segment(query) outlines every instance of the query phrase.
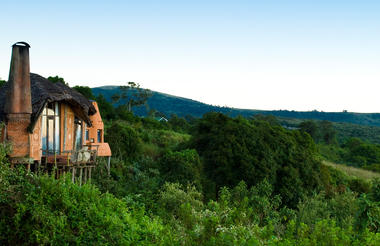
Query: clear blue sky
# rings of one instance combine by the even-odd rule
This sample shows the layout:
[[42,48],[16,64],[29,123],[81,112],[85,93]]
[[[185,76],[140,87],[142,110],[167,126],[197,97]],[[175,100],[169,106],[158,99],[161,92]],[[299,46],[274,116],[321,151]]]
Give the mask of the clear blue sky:
[[59,75],[72,85],[86,85],[92,87],[106,85],[121,85],[134,80],[147,88],[189,98],[216,105],[260,109],[318,110],[333,111],[380,112],[380,1],[323,1],[288,1],[284,0],[240,1],[85,1],[0,1],[0,77],[7,80],[12,43],[25,40],[31,44],[31,71],[46,76]]

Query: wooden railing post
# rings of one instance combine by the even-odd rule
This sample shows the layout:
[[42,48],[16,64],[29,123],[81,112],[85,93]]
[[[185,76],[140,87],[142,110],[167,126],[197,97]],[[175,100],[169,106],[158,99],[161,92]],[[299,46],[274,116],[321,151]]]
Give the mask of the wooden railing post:
[[82,179],[83,169],[84,168],[80,167],[80,171],[79,180],[79,186],[83,185],[82,184]]

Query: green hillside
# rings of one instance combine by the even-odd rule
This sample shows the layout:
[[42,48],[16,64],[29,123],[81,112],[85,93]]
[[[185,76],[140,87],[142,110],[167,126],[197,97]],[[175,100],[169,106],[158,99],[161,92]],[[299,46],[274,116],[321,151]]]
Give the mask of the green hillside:
[[331,162],[327,161],[323,161],[322,164],[336,169],[342,172],[348,176],[350,177],[357,178],[365,180],[371,180],[376,178],[380,178],[380,173],[374,172],[367,170],[350,166],[349,166],[342,164],[338,164]]
[[[359,124],[355,124],[343,122],[332,122],[333,126],[336,132],[336,136],[338,143],[342,143],[346,142],[349,138],[359,138],[367,142],[375,144],[380,144],[380,126],[375,126]],[[281,117],[277,119],[281,125],[289,129],[293,129],[298,128],[299,124],[306,120],[304,119],[297,119],[283,118]]]
[[[380,113],[363,113],[341,112],[330,112],[308,111],[303,112],[284,110],[276,110],[270,111],[251,109],[241,109],[216,106],[207,104],[190,99],[175,96],[159,92],[153,92],[152,96],[148,101],[149,108],[143,106],[134,108],[134,110],[137,115],[143,116],[147,114],[147,110],[154,109],[164,114],[169,117],[172,113],[182,117],[188,115],[199,117],[208,112],[220,112],[232,116],[241,115],[247,117],[252,116],[256,114],[273,115],[277,117],[303,119],[326,120],[334,122],[340,122],[364,125],[373,126],[380,126]],[[107,100],[111,101],[111,96],[120,92],[118,86],[105,86],[101,87],[91,88],[95,95],[103,94]]]

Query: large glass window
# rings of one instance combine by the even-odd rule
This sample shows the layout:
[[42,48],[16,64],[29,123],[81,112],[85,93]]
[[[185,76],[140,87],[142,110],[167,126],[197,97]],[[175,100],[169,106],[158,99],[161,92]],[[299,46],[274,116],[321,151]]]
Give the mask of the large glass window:
[[75,118],[75,141],[74,145],[76,150],[80,150],[82,147],[82,121],[76,117]]
[[97,131],[97,142],[100,143],[102,142],[102,131],[103,130],[99,129]]
[[48,103],[43,110],[42,115],[42,128],[41,132],[42,150],[44,155],[58,153],[60,152],[60,118],[59,105],[56,101],[55,103]]

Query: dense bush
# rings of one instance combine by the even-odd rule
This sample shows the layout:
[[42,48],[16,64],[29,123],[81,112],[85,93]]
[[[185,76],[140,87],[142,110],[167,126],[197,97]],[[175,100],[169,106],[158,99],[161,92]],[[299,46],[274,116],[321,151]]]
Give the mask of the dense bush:
[[[79,186],[64,178],[56,180],[51,177],[27,173],[24,168],[10,169],[7,160],[7,144],[0,144],[0,245],[208,245],[377,245],[380,240],[380,180],[366,181],[348,176],[330,166],[319,164],[317,148],[309,134],[297,130],[289,131],[280,127],[272,117],[258,117],[254,119],[232,118],[218,114],[208,114],[199,120],[194,129],[188,128],[182,120],[162,124],[150,119],[141,119],[132,115],[119,113],[124,120],[105,122],[106,139],[110,144],[113,151],[110,177],[107,172],[105,159],[99,159],[90,184]],[[332,155],[342,148],[334,144],[324,145],[319,148]],[[337,158],[348,155],[346,149],[340,154],[335,153]]]
[[333,123],[325,120],[323,121],[318,121],[318,122],[311,120],[307,120],[309,121],[304,121],[299,124],[299,129],[304,132],[307,132],[313,139],[316,143],[335,144],[337,144],[336,136],[337,132],[333,127]]
[[[355,217],[358,212],[358,202],[352,192],[339,194],[332,199],[327,199],[322,193],[299,204],[299,212],[284,208],[280,209],[278,205],[281,201],[280,197],[273,195],[271,186],[266,180],[248,190],[244,182],[232,189],[221,188],[219,201],[210,201],[205,205],[201,200],[201,194],[191,187],[184,188],[178,184],[165,184],[160,194],[159,202],[161,209],[161,215],[181,239],[182,245],[376,245],[380,238],[380,234],[367,229],[359,233],[354,229]],[[367,223],[365,219],[363,223]]]
[[5,170],[2,166],[1,178],[2,182],[1,187],[0,211],[1,215],[0,222],[0,242],[4,245],[65,245],[69,244],[84,245],[128,245],[137,243],[142,244],[155,244],[165,241],[170,237],[170,233],[160,221],[147,217],[141,209],[128,209],[127,204],[108,193],[101,194],[93,185],[85,185],[81,187],[72,183],[70,179],[63,179],[57,180],[47,176],[35,176],[14,170]]
[[350,138],[343,146],[343,148],[347,149],[348,153],[348,154],[344,157],[346,161],[357,166],[361,167],[366,165],[370,166],[371,164],[375,164],[380,163],[380,145],[377,145],[363,142],[363,141],[357,138]]
[[[299,131],[288,131],[274,123],[267,122],[266,118],[248,120],[216,114],[208,114],[199,120],[195,128],[190,131],[191,139],[188,143],[189,135],[173,131],[169,122],[169,129],[149,120],[117,123],[133,128],[140,142],[141,149],[134,158],[113,158],[111,177],[95,175],[95,182],[104,191],[108,190],[118,197],[124,197],[127,206],[146,210],[152,216],[159,216],[166,227],[170,228],[172,237],[180,241],[182,245],[317,245],[334,245],[338,244],[375,245],[379,237],[376,213],[378,205],[372,197],[375,185],[371,187],[369,182],[347,176],[334,168],[320,165],[317,151],[325,147],[339,158],[345,154],[336,154],[335,149],[342,150],[339,146],[322,144],[317,149],[310,136]],[[359,197],[362,192],[369,193],[366,197]],[[322,186],[326,192],[318,192]]]
[[188,149],[180,151],[174,151],[168,150],[163,156],[160,161],[160,172],[164,180],[168,182],[176,182],[180,183],[184,185],[191,184],[195,185],[199,189],[201,189],[201,181],[202,167],[200,159],[196,150],[192,149]]
[[339,227],[343,228],[347,228],[354,223],[354,219],[358,210],[358,202],[355,193],[348,191],[341,193],[337,193],[330,199],[326,198],[325,194],[323,193],[309,197],[299,203],[298,207],[298,211],[297,222],[305,224],[310,227],[314,226],[316,222],[328,219],[334,219]]
[[172,114],[169,120],[168,119],[168,124],[169,124],[172,130],[179,132],[189,132],[191,126],[190,123],[184,118],[176,116],[178,115]]
[[125,158],[132,159],[138,156],[140,152],[141,145],[141,141],[137,133],[133,128],[126,124],[119,121],[115,121],[107,131],[107,134],[104,141],[108,142],[112,150],[113,156]]
[[294,207],[303,196],[318,188],[320,184],[320,163],[315,159],[316,153],[315,145],[309,135],[296,131],[289,131],[277,126],[272,126],[266,122],[260,121],[250,122],[242,118],[231,118],[222,114],[212,113],[205,115],[199,122],[193,135],[192,145],[204,160],[204,171],[208,181],[204,190],[213,190],[213,194],[205,194],[214,199],[216,192],[220,187],[226,186],[233,187],[243,179],[249,187],[265,179],[274,185],[276,193],[281,195],[284,204]]

